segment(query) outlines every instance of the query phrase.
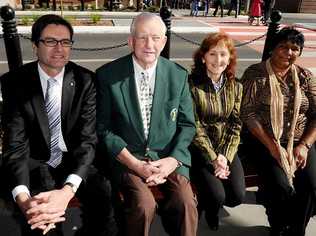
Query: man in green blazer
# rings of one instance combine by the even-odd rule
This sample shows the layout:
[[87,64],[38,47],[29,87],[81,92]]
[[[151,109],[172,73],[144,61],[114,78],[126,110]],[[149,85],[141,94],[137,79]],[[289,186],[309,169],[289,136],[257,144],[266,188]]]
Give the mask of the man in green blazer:
[[107,151],[105,159],[110,157],[114,179],[114,188],[118,186],[124,197],[126,222],[125,235],[148,235],[151,224],[158,206],[150,189],[151,186],[157,186],[166,196],[159,209],[166,231],[173,236],[181,235],[186,236],[192,236],[196,235],[198,221],[195,196],[192,191],[189,179],[189,168],[191,164],[191,159],[188,147],[195,134],[195,128],[192,102],[187,81],[187,71],[180,66],[159,56],[166,42],[166,28],[160,17],[151,13],[142,13],[133,20],[131,27],[131,33],[128,39],[128,43],[133,53],[103,66],[97,70],[97,133],[101,144],[105,146]]

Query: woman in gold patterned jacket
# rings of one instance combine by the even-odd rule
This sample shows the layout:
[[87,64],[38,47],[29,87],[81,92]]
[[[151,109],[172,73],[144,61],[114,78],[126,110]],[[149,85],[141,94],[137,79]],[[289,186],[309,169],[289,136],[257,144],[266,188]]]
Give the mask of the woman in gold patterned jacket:
[[314,143],[316,139],[316,81],[311,72],[295,64],[297,58],[301,55],[304,44],[304,37],[302,33],[291,27],[285,27],[277,34],[273,42],[274,47],[270,57],[267,61],[252,65],[245,71],[242,80],[244,88],[244,94],[241,109],[241,117],[253,137],[254,142],[249,148],[255,150],[253,158],[257,164],[258,173],[262,180],[263,188],[263,201],[271,228],[271,236],[305,236],[305,229],[315,207],[316,195],[316,153]]
[[192,178],[198,191],[199,210],[205,210],[205,218],[211,230],[217,230],[219,225],[218,213],[220,209],[224,204],[232,207],[240,204],[244,198],[245,192],[244,172],[240,161],[236,154],[240,139],[241,122],[240,117],[240,107],[242,95],[242,85],[235,80],[236,51],[232,40],[225,33],[217,33],[213,34],[209,34],[203,41],[200,47],[194,54],[194,63],[190,78],[191,91],[194,102],[195,116],[197,131],[196,135],[191,146],[192,156]]

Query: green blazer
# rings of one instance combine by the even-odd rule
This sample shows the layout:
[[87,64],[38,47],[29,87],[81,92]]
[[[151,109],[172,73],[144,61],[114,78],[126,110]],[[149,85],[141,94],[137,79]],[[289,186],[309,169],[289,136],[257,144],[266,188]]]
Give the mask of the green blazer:
[[180,66],[162,57],[158,59],[156,71],[156,78],[149,134],[146,141],[144,134],[142,120],[137,95],[132,58],[131,53],[97,69],[97,132],[100,143],[104,145],[110,158],[114,168],[112,171],[115,175],[121,174],[125,167],[119,163],[116,159],[121,150],[126,147],[132,154],[138,158],[146,156],[154,160],[171,156],[184,164],[175,171],[189,178],[189,168],[191,165],[191,158],[188,148],[195,134],[195,124],[193,110],[192,101],[187,80],[188,75],[186,70]]

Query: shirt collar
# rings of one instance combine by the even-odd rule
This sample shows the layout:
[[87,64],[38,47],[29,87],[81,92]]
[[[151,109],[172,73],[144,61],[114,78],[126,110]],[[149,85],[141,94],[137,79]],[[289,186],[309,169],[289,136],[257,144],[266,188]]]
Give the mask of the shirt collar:
[[148,68],[145,70],[141,67],[137,61],[134,56],[132,57],[133,61],[134,71],[136,78],[141,78],[141,74],[142,72],[146,72],[149,77],[149,78],[153,78],[153,76],[156,70],[157,64],[157,59],[155,62],[153,66],[149,68]]
[[65,69],[65,67],[63,67],[63,68],[59,74],[58,74],[54,77],[49,76],[41,67],[39,63],[38,64],[38,69],[39,75],[41,79],[46,81],[51,78],[54,78],[60,86],[61,85],[62,85]]

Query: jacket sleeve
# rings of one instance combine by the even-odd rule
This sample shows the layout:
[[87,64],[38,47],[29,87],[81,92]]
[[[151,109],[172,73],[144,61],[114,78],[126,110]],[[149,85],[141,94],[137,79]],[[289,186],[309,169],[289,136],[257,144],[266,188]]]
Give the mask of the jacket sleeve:
[[29,173],[28,162],[29,150],[28,146],[29,142],[25,125],[25,121],[22,112],[22,105],[18,98],[20,97],[17,92],[13,82],[12,83],[14,75],[9,73],[2,76],[1,81],[1,86],[3,102],[2,124],[3,134],[3,159],[4,169],[8,176],[8,180],[12,189],[19,185],[26,185],[29,189]]
[[105,146],[107,151],[112,158],[116,158],[119,153],[128,145],[122,138],[115,134],[112,130],[112,115],[111,117],[112,110],[112,106],[110,89],[110,85],[104,77],[105,72],[97,70],[97,81],[96,85],[97,93],[97,133],[99,140],[100,144]]

